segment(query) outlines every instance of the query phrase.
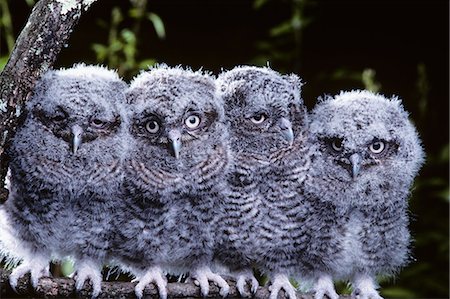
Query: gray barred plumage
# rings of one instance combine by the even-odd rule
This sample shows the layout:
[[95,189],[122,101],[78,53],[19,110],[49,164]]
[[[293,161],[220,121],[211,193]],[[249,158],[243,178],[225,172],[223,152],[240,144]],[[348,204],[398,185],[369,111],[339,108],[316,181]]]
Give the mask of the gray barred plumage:
[[224,175],[227,171],[229,160],[229,151],[225,141],[227,137],[222,101],[217,97],[214,78],[200,70],[196,72],[179,67],[171,68],[165,65],[160,65],[138,75],[132,82],[127,94],[130,127],[125,186],[127,194],[123,210],[115,217],[116,233],[111,255],[124,269],[128,270],[137,277],[136,295],[141,297],[143,290],[148,283],[155,283],[162,298],[167,297],[165,273],[181,273],[188,272],[199,282],[202,294],[206,296],[209,290],[208,279],[218,283],[224,296],[228,293],[228,284],[219,276],[211,272],[209,268],[211,263],[214,235],[215,207],[220,203],[224,186]]
[[111,214],[116,205],[122,180],[122,140],[121,112],[117,104],[125,100],[124,91],[127,85],[118,76],[116,72],[100,67],[80,64],[69,69],[53,70],[44,74],[37,84],[32,97],[26,104],[27,114],[23,126],[18,129],[9,153],[10,157],[11,180],[9,197],[0,211],[2,215],[0,246],[2,251],[14,259],[22,261],[21,265],[14,269],[10,277],[11,285],[15,288],[18,278],[30,271],[34,287],[41,275],[47,275],[50,260],[54,258],[59,259],[69,256],[75,260],[76,280],[77,289],[82,288],[86,279],[92,279],[94,297],[100,292],[102,276],[101,269],[109,243]]
[[[366,91],[351,91],[321,100],[312,112],[310,129],[312,146],[315,150],[313,161],[304,189],[310,194],[311,206],[328,206],[327,209],[316,207],[314,214],[315,227],[322,227],[307,250],[309,256],[322,257],[323,263],[312,268],[316,281],[316,298],[321,298],[326,294],[332,298],[337,298],[331,279],[347,279],[351,281],[354,295],[358,298],[381,298],[376,290],[375,275],[393,275],[410,260],[410,240],[407,202],[412,182],[424,160],[424,154],[419,137],[400,101],[395,96],[391,99]],[[322,230],[329,233],[323,235]]]
[[225,106],[225,112],[229,127],[231,149],[233,153],[233,167],[228,177],[229,193],[222,209],[222,216],[217,229],[219,238],[215,256],[218,262],[225,265],[236,278],[239,292],[244,296],[248,296],[244,288],[246,281],[250,280],[252,292],[256,291],[257,283],[250,270],[254,265],[268,275],[272,282],[271,298],[276,298],[280,289],[284,288],[291,298],[295,297],[295,291],[288,279],[296,268],[296,253],[295,239],[300,232],[298,223],[292,217],[302,208],[299,202],[297,190],[305,176],[309,163],[307,152],[305,132],[306,128],[306,110],[300,95],[302,83],[296,75],[282,75],[268,68],[245,66],[235,68],[220,75],[217,81]]

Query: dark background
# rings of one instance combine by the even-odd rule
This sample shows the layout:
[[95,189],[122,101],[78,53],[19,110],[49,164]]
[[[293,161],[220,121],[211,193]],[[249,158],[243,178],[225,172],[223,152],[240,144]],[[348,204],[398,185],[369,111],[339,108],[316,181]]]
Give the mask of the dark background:
[[[308,108],[312,108],[318,96],[353,89],[378,86],[380,92],[388,96],[399,95],[421,134],[427,155],[427,162],[416,182],[411,200],[412,230],[415,240],[413,252],[416,261],[402,271],[396,279],[382,279],[383,295],[390,297],[417,298],[448,298],[449,268],[448,260],[449,200],[448,182],[449,102],[449,2],[444,0],[402,1],[367,1],[245,0],[149,0],[146,11],[157,14],[163,21],[166,33],[165,39],[159,39],[151,22],[142,20],[135,47],[137,62],[149,58],[172,65],[188,65],[195,69],[202,67],[217,74],[222,68],[227,69],[240,64],[267,65],[282,72],[294,72],[300,75],[306,83],[303,89],[303,96]],[[100,58],[92,48],[93,43],[108,45],[109,26],[113,7],[119,7],[123,19],[117,29],[132,28],[138,22],[128,13],[133,3],[123,0],[98,0],[81,19],[70,40],[69,46],[63,50],[57,62],[57,67],[68,67],[77,62],[95,63],[102,62],[113,67],[121,67]],[[24,0],[8,1],[15,35],[19,34],[31,9]],[[300,13],[301,28],[296,30],[291,28],[280,34],[275,33],[279,25],[293,20]],[[141,67],[132,66],[121,73],[128,81]],[[0,39],[0,57],[9,55],[4,40]],[[367,85],[361,78],[364,71],[369,71],[372,84]]]

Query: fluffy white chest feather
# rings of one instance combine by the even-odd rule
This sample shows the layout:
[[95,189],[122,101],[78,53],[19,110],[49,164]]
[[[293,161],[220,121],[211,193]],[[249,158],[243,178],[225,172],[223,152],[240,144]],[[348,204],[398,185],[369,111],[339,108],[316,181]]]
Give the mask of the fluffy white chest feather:
[[361,231],[362,233],[364,219],[362,214],[358,211],[352,211],[348,219],[342,238],[341,247],[342,245],[342,252],[339,261],[337,261],[338,265],[338,270],[339,276],[346,277],[350,277],[354,274],[356,269],[359,268],[360,261],[365,260],[363,249],[362,251],[361,236]]

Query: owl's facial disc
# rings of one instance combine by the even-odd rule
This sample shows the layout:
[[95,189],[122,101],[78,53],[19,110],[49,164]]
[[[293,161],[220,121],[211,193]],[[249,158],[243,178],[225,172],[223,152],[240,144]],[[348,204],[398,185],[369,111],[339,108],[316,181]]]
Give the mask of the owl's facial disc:
[[82,142],[83,129],[78,125],[74,125],[73,127],[72,125],[71,132],[73,137],[72,144],[73,154],[77,154],[76,153],[79,147]]
[[281,117],[278,123],[281,133],[283,137],[289,144],[291,146],[293,142],[294,138],[293,129],[292,131],[292,126],[291,122],[287,119],[283,117],[282,119]]
[[171,129],[168,134],[168,138],[169,142],[171,142],[175,157],[177,159],[179,158],[182,145],[181,138],[181,133],[180,131],[176,129]]

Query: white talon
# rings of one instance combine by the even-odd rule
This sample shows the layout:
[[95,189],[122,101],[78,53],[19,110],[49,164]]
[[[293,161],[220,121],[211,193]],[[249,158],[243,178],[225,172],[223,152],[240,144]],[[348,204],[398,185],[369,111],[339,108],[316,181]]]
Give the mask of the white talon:
[[315,293],[314,295],[314,299],[321,299],[325,298],[325,294],[328,298],[333,299],[338,299],[339,295],[336,293],[332,279],[329,275],[324,275],[320,277],[319,277],[314,288]]
[[46,276],[50,276],[49,269],[49,260],[41,257],[35,257],[31,263],[28,259],[23,261],[19,266],[14,269],[10,275],[9,279],[11,287],[16,290],[17,285],[20,278],[26,274],[30,272],[30,278],[33,288],[36,288],[38,284],[40,278]]
[[373,279],[370,277],[366,275],[360,275],[355,277],[354,281],[352,284],[354,290],[352,294],[355,298],[360,299],[383,299],[379,294],[376,289],[376,285]]
[[146,286],[151,283],[154,283],[158,290],[160,298],[163,299],[167,299],[167,282],[162,272],[161,268],[157,267],[152,267],[146,271],[143,275],[133,280],[133,282],[138,281],[138,283],[135,287],[135,293],[138,298],[143,298],[143,292]]
[[270,299],[276,299],[278,298],[278,294],[282,288],[283,289],[284,289],[287,298],[291,299],[295,299],[296,297],[296,293],[295,289],[289,281],[288,277],[285,275],[281,274],[277,274],[272,281],[270,288],[269,286],[270,294]]
[[95,298],[100,294],[101,290],[102,275],[101,272],[101,266],[93,262],[89,262],[85,261],[80,264],[81,265],[76,265],[75,286],[77,291],[81,291],[83,288],[86,281],[90,280],[92,284],[92,297]]
[[239,272],[235,275],[236,277],[236,287],[239,293],[242,297],[251,297],[251,294],[245,291],[245,286],[248,280],[250,285],[250,290],[252,294],[255,294],[259,285],[258,281],[256,279],[253,274],[251,270],[245,270],[240,272]]
[[219,293],[222,297],[226,297],[229,292],[229,286],[227,282],[219,275],[214,273],[208,267],[204,267],[194,271],[192,275],[193,279],[197,281],[198,285],[200,286],[201,294],[204,297],[208,296],[209,292],[209,281],[211,281],[217,285],[220,289]]

